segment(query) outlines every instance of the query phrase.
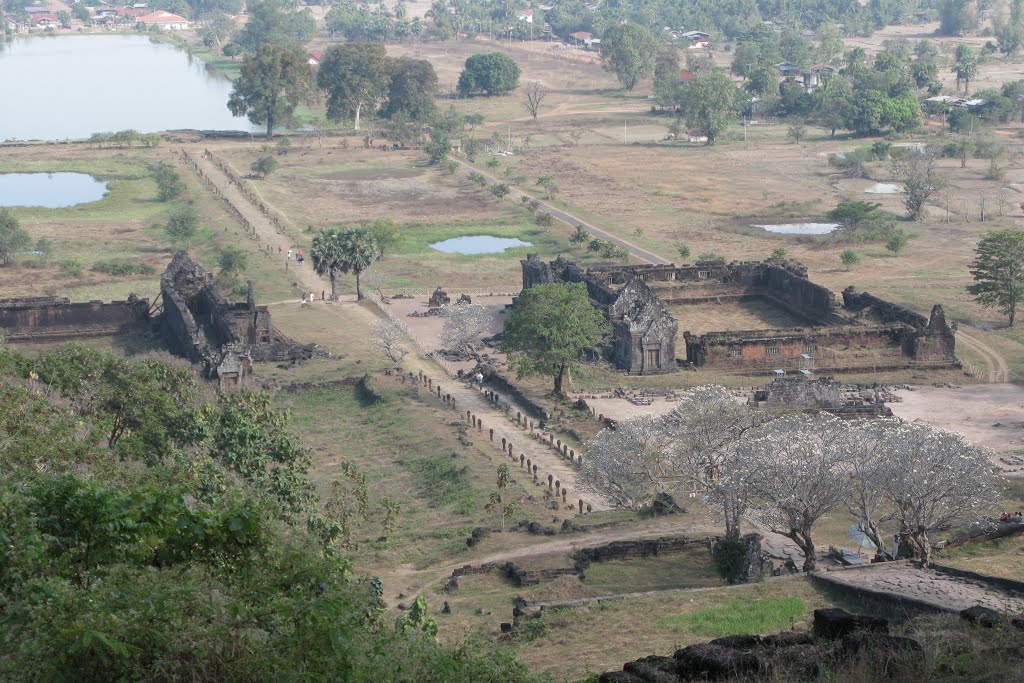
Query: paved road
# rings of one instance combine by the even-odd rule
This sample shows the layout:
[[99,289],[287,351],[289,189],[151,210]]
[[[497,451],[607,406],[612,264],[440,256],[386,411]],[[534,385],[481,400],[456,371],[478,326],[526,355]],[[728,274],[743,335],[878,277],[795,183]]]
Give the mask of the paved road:
[[[541,201],[540,206],[551,215],[573,227],[582,225],[587,232],[598,238],[609,241],[625,248],[635,257],[645,262],[653,264],[664,265],[671,262],[658,256],[594,226],[572,215],[545,202]],[[479,172],[487,179],[489,185],[505,183],[505,180],[499,178],[466,162],[457,161],[466,172]],[[533,197],[513,187],[510,196],[517,199],[522,196]]]

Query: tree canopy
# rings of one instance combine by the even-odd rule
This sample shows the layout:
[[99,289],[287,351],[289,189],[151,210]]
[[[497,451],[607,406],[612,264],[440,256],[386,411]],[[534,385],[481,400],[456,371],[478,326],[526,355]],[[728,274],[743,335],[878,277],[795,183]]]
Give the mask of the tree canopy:
[[969,293],[984,306],[996,309],[1007,316],[1010,327],[1014,326],[1018,304],[1024,297],[1024,231],[1014,228],[987,233],[979,242],[975,250],[975,258],[969,268],[975,283],[967,288]]
[[26,250],[31,243],[31,237],[20,225],[19,221],[7,207],[0,207],[0,264],[7,265],[11,263],[19,252]]
[[354,119],[354,127],[357,131],[360,126],[360,117],[365,106],[374,114],[378,105],[388,95],[392,68],[383,45],[368,43],[353,43],[333,46],[325,54],[318,69],[316,78],[318,87],[327,92],[327,117],[334,120],[349,118]]
[[601,55],[605,62],[605,68],[615,73],[619,81],[627,91],[631,91],[641,79],[648,78],[654,74],[655,61],[663,42],[650,30],[642,26],[627,23],[611,26],[605,31],[601,40]]
[[[288,414],[271,407],[269,394],[239,390],[206,402],[189,368],[158,360],[128,360],[72,344],[29,357],[0,347],[0,449],[5,467],[0,468],[0,600],[4,609],[0,636],[0,679],[23,680],[28,672],[42,680],[112,681],[117,680],[271,680],[307,677],[353,681],[536,681],[507,649],[442,648],[422,597],[396,625],[385,611],[380,580],[358,575],[327,539],[310,531],[322,528],[322,515],[306,513],[314,490],[305,473],[306,451],[288,428]],[[102,438],[127,409],[138,411],[112,447]],[[137,392],[114,405],[106,399],[142,380]]]
[[245,52],[256,53],[261,46],[268,43],[295,50],[299,50],[312,39],[316,31],[316,22],[308,9],[301,10],[291,9],[284,0],[253,0],[247,3],[248,18],[244,26],[236,35],[233,42],[238,44]]
[[458,81],[457,88],[460,95],[466,96],[474,93],[483,92],[489,96],[508,94],[518,87],[520,75],[520,69],[517,63],[511,58],[503,53],[497,52],[473,54],[466,61]]
[[680,112],[689,127],[707,136],[707,144],[712,145],[737,117],[736,107],[738,96],[738,90],[726,73],[717,70],[695,74],[689,82],[683,84],[679,90],[679,102]]
[[307,57],[303,51],[265,42],[259,46],[254,54],[246,55],[242,63],[239,77],[235,81],[228,102],[228,108],[234,116],[246,116],[254,125],[266,125],[266,136],[268,140],[272,137],[274,125],[287,122],[304,97],[311,91],[312,73]]
[[509,365],[521,376],[540,374],[553,377],[555,394],[561,394],[565,373],[577,365],[583,352],[596,346],[610,331],[610,326],[603,316],[589,301],[586,288],[583,284],[565,284],[553,283],[540,285],[524,290],[513,305],[505,324],[504,350],[509,354]]

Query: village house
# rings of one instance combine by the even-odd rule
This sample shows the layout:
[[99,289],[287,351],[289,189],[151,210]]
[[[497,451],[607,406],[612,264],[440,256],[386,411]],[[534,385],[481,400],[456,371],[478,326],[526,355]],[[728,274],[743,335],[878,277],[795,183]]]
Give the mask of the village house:
[[308,53],[308,65],[315,67],[319,66],[322,60],[324,55],[324,51],[312,51]]
[[525,9],[521,10],[516,10],[515,14],[517,21],[524,21],[528,23],[533,23],[534,19],[534,10],[530,9]]
[[30,24],[33,26],[44,27],[59,26],[61,22],[59,18],[56,14],[47,12],[43,13],[34,13],[30,15]]
[[692,50],[701,49],[711,49],[711,38],[709,34],[701,31],[690,31],[682,34],[682,37],[689,43],[688,48]]
[[813,66],[803,74],[803,85],[807,91],[811,91],[821,86],[836,73],[836,69],[829,65],[823,64],[819,64]]
[[189,28],[189,23],[187,19],[178,15],[162,10],[157,11],[147,14],[138,17],[138,23],[148,27],[157,26],[164,30],[185,30]]

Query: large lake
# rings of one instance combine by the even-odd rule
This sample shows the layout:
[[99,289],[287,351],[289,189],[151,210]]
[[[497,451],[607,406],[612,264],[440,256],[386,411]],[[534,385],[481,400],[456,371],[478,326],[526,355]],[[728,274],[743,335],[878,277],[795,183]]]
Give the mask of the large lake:
[[0,140],[85,138],[95,132],[133,129],[146,133],[177,129],[228,130],[250,130],[247,119],[232,117],[225,106],[232,85],[225,76],[207,71],[204,63],[175,46],[150,42],[148,37],[136,35],[83,35],[21,38],[5,41],[0,37]]

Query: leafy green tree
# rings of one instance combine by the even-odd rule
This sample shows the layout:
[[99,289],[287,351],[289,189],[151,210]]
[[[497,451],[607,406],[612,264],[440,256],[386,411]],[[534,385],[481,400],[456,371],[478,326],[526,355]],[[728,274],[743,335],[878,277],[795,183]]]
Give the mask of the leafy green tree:
[[458,81],[457,89],[460,95],[467,96],[477,92],[483,92],[490,96],[508,94],[518,87],[520,75],[520,68],[514,60],[503,53],[496,52],[471,55],[466,61]]
[[404,114],[410,121],[419,122],[429,121],[438,113],[434,98],[437,94],[438,78],[430,61],[401,58],[390,61],[389,84],[386,103],[381,112],[383,116],[390,118]]
[[500,200],[507,196],[511,191],[510,187],[504,183],[497,183],[490,186],[490,190],[493,195]]
[[248,268],[248,260],[246,252],[234,245],[229,245],[222,248],[218,254],[217,263],[221,271],[228,274],[235,274],[243,272]]
[[316,22],[308,9],[299,11],[291,9],[285,0],[252,0],[247,3],[247,19],[243,28],[236,36],[234,41],[247,53],[257,53],[264,45],[271,44],[290,50],[299,50],[312,39],[316,31]]
[[938,5],[940,23],[939,34],[949,36],[958,36],[977,28],[979,19],[977,6],[974,0],[941,0]]
[[270,175],[277,168],[278,162],[273,156],[265,155],[258,158],[250,165],[250,169],[261,178],[264,179]]
[[431,141],[425,146],[424,150],[428,156],[431,164],[437,164],[445,160],[451,152],[451,142],[448,134],[442,130],[435,130],[431,132]]
[[31,238],[27,231],[20,227],[18,219],[5,207],[0,207],[0,264],[9,265],[18,253],[27,249],[31,243]]
[[254,53],[246,55],[228,100],[228,108],[234,116],[247,116],[252,123],[258,125],[266,124],[266,138],[271,140],[274,125],[289,120],[298,105],[309,92],[312,81],[312,72],[305,53],[296,49],[290,49],[271,43],[263,43]]
[[673,106],[677,99],[677,91],[679,86],[680,64],[678,53],[674,46],[664,46],[657,54],[654,67],[654,81],[653,88],[655,100],[661,106]]
[[859,134],[867,134],[879,131],[882,126],[887,97],[883,92],[876,90],[867,90],[859,92],[855,92],[847,109],[847,118],[845,126]]
[[663,44],[651,30],[639,25],[630,23],[614,24],[606,29],[601,40],[601,54],[606,69],[614,73],[627,92],[633,90],[639,80],[651,77],[654,73],[656,58]]
[[331,300],[337,300],[336,283],[337,273],[342,271],[343,255],[341,249],[341,232],[335,228],[321,228],[312,239],[311,256],[315,272],[321,276],[328,276],[331,284]]
[[848,249],[841,252],[840,259],[841,261],[848,271],[854,266],[859,264],[861,260],[859,255],[854,250]]
[[966,289],[982,306],[996,309],[1008,317],[1010,327],[1014,326],[1018,303],[1024,298],[1024,232],[1015,228],[1011,228],[988,233],[979,241],[975,251],[975,257],[969,268],[975,283]]
[[376,259],[381,260],[386,254],[394,249],[402,241],[402,235],[400,230],[393,220],[386,218],[378,220],[371,224],[368,230],[370,237],[376,245],[378,250]]
[[372,115],[387,94],[390,85],[391,63],[382,44],[357,43],[333,46],[327,51],[318,69],[316,78],[318,87],[327,92],[327,117],[335,121],[351,117],[354,121],[354,128],[359,131],[361,114],[365,106]]
[[887,98],[883,101],[881,122],[896,132],[904,132],[919,127],[923,121],[923,115],[918,101],[915,96],[909,94],[904,96]]
[[965,96],[969,91],[969,85],[976,75],[978,67],[977,58],[974,54],[973,50],[967,44],[961,44],[957,46],[955,57],[955,61],[951,71],[956,75],[956,91],[959,92],[961,83],[964,83],[964,90]]
[[691,253],[690,247],[686,244],[678,243],[676,246],[676,250],[681,259],[685,260],[684,261],[690,257]]
[[886,243],[886,249],[894,254],[897,254],[905,248],[908,242],[908,236],[904,230],[900,229],[896,229],[892,233]]
[[937,169],[937,155],[932,149],[926,149],[922,151],[908,150],[899,161],[893,164],[893,169],[895,173],[903,182],[905,194],[904,200],[909,220],[919,220],[923,214],[924,207],[929,198],[941,189],[945,184]]
[[314,490],[307,477],[311,462],[307,452],[289,433],[287,428],[289,413],[272,408],[269,392],[242,391],[221,392],[216,404],[205,407],[202,417],[208,436],[205,444],[209,457],[241,477],[273,502],[286,517],[310,512],[314,501]]
[[713,145],[721,133],[725,131],[736,116],[737,89],[729,77],[724,72],[716,70],[697,74],[680,88],[680,109],[688,126],[704,133],[707,137],[707,145]]
[[188,249],[199,230],[199,222],[197,213],[190,205],[171,213],[164,228],[165,233],[172,244],[179,248]]
[[512,308],[505,325],[504,349],[509,355],[509,364],[520,377],[531,375],[545,375],[553,377],[555,395],[561,395],[565,373],[578,365],[580,356],[585,350],[593,348],[610,332],[610,326],[601,313],[590,302],[584,284],[566,284],[554,283],[535,286],[523,291]]
[[881,209],[881,204],[876,202],[856,201],[854,202],[841,202],[826,214],[828,219],[838,222],[844,229],[854,230],[863,225],[873,222],[885,214]]
[[158,187],[158,199],[163,202],[176,198],[184,191],[185,186],[173,164],[165,161],[161,161],[151,165],[150,170]]
[[243,53],[243,49],[238,43],[230,42],[225,45],[222,49],[222,54],[232,60],[239,55]]

